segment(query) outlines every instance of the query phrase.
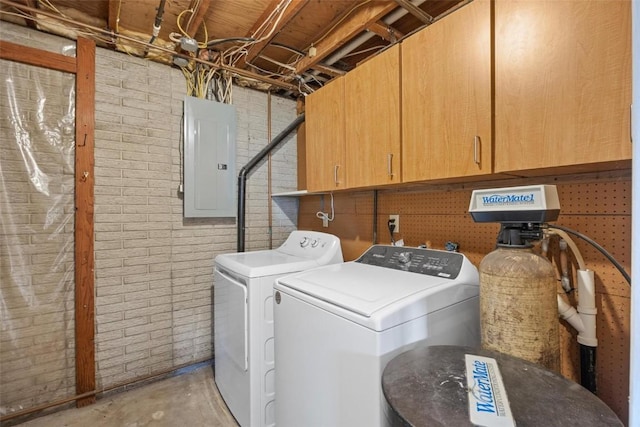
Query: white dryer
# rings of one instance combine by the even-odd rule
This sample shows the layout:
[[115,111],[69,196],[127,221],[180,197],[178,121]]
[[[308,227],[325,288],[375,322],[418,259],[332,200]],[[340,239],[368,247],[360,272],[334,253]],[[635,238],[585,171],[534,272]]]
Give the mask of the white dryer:
[[218,255],[215,259],[214,284],[214,332],[215,382],[230,411],[242,427],[271,426],[275,425],[273,292],[274,280],[283,275],[343,261],[339,238],[333,235],[311,231],[293,231],[278,249]]
[[375,427],[389,425],[388,408],[382,392],[381,377],[387,362],[400,353],[420,344],[445,344],[471,346],[479,345],[479,280],[477,270],[463,254],[451,252],[379,245],[373,246],[357,260],[290,275],[277,280],[274,289],[276,380],[276,418],[278,427],[321,426]]

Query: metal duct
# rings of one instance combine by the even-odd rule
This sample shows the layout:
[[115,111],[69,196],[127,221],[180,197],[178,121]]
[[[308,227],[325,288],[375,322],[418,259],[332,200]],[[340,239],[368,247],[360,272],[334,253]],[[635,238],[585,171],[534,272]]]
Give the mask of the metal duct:
[[241,169],[238,175],[238,186],[237,241],[237,252],[245,252],[245,226],[246,194],[246,182],[248,174],[252,172],[257,165],[262,160],[305,120],[305,115],[303,112],[244,166]]

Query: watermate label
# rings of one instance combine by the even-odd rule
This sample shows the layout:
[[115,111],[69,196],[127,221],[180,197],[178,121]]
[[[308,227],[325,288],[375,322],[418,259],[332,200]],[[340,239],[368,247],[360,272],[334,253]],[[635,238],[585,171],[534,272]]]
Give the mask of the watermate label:
[[496,360],[492,358],[466,354],[465,358],[470,422],[475,425],[489,427],[512,427],[516,425],[511,412],[506,392]]

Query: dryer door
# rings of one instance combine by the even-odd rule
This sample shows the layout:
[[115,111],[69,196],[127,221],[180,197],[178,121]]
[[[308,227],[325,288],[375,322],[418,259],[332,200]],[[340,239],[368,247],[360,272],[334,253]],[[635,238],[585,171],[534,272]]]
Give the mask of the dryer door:
[[227,358],[236,365],[236,368],[244,371],[248,370],[248,359],[247,348],[248,344],[247,315],[247,287],[244,279],[235,276],[225,270],[216,268],[215,272],[214,297],[214,321],[215,335],[214,339],[216,364],[220,362],[220,356]]
[[214,351],[215,381],[222,396],[233,415],[241,425],[249,425],[250,377],[248,367],[248,329],[247,306],[247,293],[248,279],[236,275],[216,265],[214,276]]

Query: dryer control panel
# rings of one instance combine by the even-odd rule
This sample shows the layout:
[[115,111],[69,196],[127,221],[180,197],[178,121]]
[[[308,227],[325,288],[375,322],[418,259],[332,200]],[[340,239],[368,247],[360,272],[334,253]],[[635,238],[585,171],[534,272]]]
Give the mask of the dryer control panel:
[[400,247],[384,245],[374,245],[358,258],[355,262],[421,274],[451,279],[455,279],[461,271],[465,258],[462,254],[456,252],[408,247]]

